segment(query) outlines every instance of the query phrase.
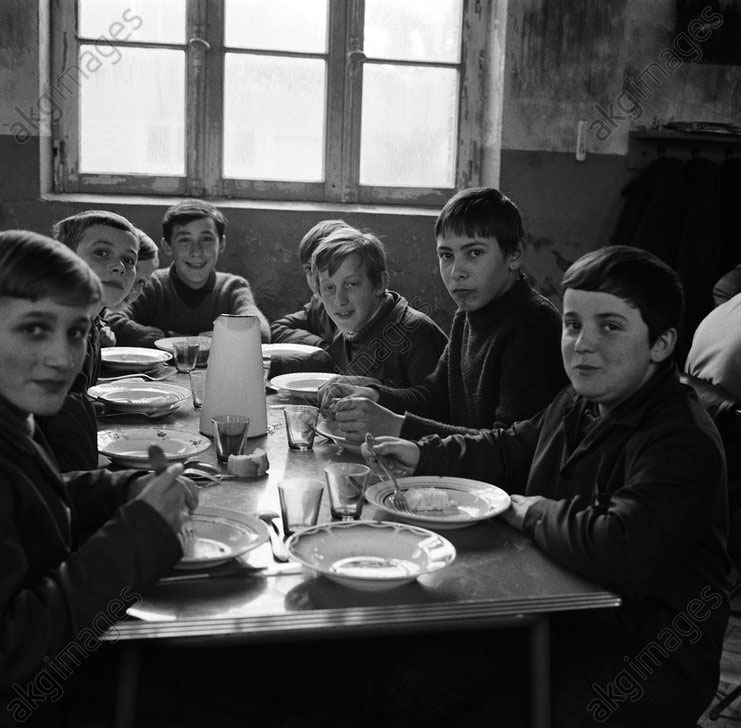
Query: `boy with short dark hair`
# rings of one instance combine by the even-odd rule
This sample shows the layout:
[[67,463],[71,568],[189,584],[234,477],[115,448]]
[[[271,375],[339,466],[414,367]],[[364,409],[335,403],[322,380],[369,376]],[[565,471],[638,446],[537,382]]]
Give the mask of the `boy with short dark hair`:
[[310,300],[300,310],[276,320],[270,326],[272,343],[289,343],[310,345],[326,349],[334,337],[336,326],[325,310],[321,300],[314,291],[314,285],[311,267],[311,258],[318,245],[329,235],[338,229],[350,227],[342,219],[330,219],[321,221],[315,225],[303,236],[298,246],[298,257],[304,271],[307,283],[313,294]]
[[221,314],[250,315],[259,318],[262,338],[265,343],[271,339],[268,322],[256,304],[249,282],[243,277],[215,270],[218,258],[226,246],[226,219],[219,209],[205,201],[194,199],[181,202],[171,207],[165,212],[162,222],[162,250],[174,260],[169,268],[156,270],[139,296],[125,307],[130,322],[116,324],[120,345],[152,346],[157,339],[170,336],[193,335],[212,329],[214,320]]
[[337,329],[327,351],[334,361],[337,371],[346,376],[369,377],[389,386],[402,387],[420,383],[432,371],[446,344],[448,338],[429,316],[412,307],[404,297],[387,289],[389,279],[383,246],[375,235],[352,228],[340,228],[329,235],[316,249],[312,257],[312,270],[315,291],[322,301],[325,310]]
[[361,441],[366,433],[416,438],[432,433],[474,432],[478,429],[510,424],[515,420],[531,416],[547,404],[566,382],[559,353],[560,317],[553,304],[532,288],[521,270],[525,234],[518,208],[504,195],[494,188],[475,188],[462,190],[447,202],[434,225],[441,278],[458,307],[451,326],[449,342],[432,373],[419,385],[400,389],[381,386],[358,387],[342,383],[330,383],[321,390],[325,402],[344,394],[347,398],[335,404],[337,425],[350,440]]
[[[430,437],[416,443],[383,437],[376,450],[391,459],[399,474],[453,475],[491,481],[511,493],[512,505],[501,517],[513,527],[525,531],[553,561],[621,595],[623,604],[616,609],[553,616],[553,727],[693,725],[714,696],[728,612],[726,588],[729,565],[725,550],[727,512],[723,447],[714,424],[691,388],[681,384],[673,360],[683,309],[682,288],[676,273],[650,252],[615,245],[584,255],[564,275],[562,356],[571,384],[541,413],[510,428],[484,431],[473,436]],[[512,666],[498,663],[496,650],[527,647],[511,632],[473,634],[464,664],[449,665],[445,674],[458,677],[448,684],[434,716],[424,716],[424,705],[412,699],[421,684],[429,694],[436,690],[425,678],[426,654],[415,653],[393,684],[418,686],[405,692],[404,703],[391,709],[403,726],[407,717],[438,719],[486,699],[470,692],[466,674],[487,674],[488,685],[497,685],[496,665],[511,674]],[[444,643],[429,641],[439,657],[428,656],[439,664],[447,661]]]

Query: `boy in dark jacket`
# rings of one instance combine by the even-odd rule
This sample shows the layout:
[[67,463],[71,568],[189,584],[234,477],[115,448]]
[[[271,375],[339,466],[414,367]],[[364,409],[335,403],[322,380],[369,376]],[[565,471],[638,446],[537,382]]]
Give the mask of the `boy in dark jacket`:
[[[403,474],[445,474],[483,479],[510,491],[513,504],[502,516],[513,527],[525,531],[552,560],[622,595],[621,608],[553,616],[553,725],[559,728],[606,726],[693,725],[714,696],[728,612],[726,581],[729,565],[725,550],[727,515],[724,454],[717,430],[691,388],[681,385],[672,359],[683,310],[683,291],[676,273],[652,254],[639,249],[613,245],[582,256],[565,274],[562,355],[571,384],[533,419],[474,435],[432,436],[415,443],[384,437],[376,449],[392,459]],[[476,635],[464,664],[448,665],[450,675],[457,675],[461,682],[445,691],[450,700],[432,700],[431,721],[443,718],[483,698],[472,694],[466,676],[482,675],[497,662],[497,648],[512,647],[512,636]],[[410,663],[401,670],[400,683],[409,689],[400,710],[419,720],[425,710],[409,701],[426,676]],[[445,663],[445,648],[437,643],[435,663]],[[488,673],[488,685],[497,685],[496,674]],[[424,684],[427,695],[435,693],[433,685]]]

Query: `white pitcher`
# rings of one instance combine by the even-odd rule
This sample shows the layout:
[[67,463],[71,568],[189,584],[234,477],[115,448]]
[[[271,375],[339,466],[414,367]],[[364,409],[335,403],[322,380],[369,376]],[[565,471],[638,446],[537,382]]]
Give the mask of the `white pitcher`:
[[211,348],[208,361],[205,392],[200,419],[200,432],[206,435],[213,436],[212,416],[219,414],[236,414],[250,417],[248,437],[262,436],[267,433],[267,413],[259,320],[253,316],[222,314],[215,321]]

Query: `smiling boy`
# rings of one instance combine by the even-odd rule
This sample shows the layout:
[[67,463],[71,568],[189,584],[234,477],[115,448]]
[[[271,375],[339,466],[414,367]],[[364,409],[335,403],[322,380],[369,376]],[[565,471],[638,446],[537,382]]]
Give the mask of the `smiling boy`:
[[311,259],[314,286],[326,312],[335,325],[337,330],[327,349],[339,372],[344,375],[371,378],[390,386],[410,386],[421,382],[433,369],[446,344],[447,338],[442,330],[426,315],[411,306],[403,296],[387,289],[388,279],[385,252],[380,241],[375,235],[348,227],[336,230],[318,245]]
[[368,430],[376,435],[399,435],[412,440],[431,433],[447,434],[469,432],[500,425],[531,416],[548,403],[566,381],[559,353],[560,316],[554,306],[531,286],[521,270],[525,235],[519,210],[504,194],[494,188],[473,188],[460,191],[446,203],[435,224],[436,247],[441,278],[458,307],[451,326],[449,342],[432,373],[421,383],[413,387],[393,388],[383,386],[357,387],[340,382],[328,385],[322,390],[325,401],[343,395],[347,397],[335,405],[337,423],[349,440],[361,441]]
[[169,336],[192,335],[211,330],[215,319],[222,314],[247,315],[259,318],[262,339],[265,343],[271,339],[268,322],[256,304],[249,282],[244,277],[215,271],[219,256],[226,247],[226,219],[219,209],[204,201],[193,199],[176,204],[166,211],[163,218],[161,248],[173,260],[169,268],[156,270],[139,296],[125,308],[129,322],[117,321],[117,335],[120,344],[136,346],[152,346],[157,339]]
[[[564,276],[562,356],[571,384],[542,413],[510,428],[484,431],[477,436],[433,437],[414,443],[384,437],[376,450],[392,458],[400,474],[457,475],[495,483],[511,493],[512,507],[501,516],[513,527],[525,531],[553,561],[617,593],[623,600],[621,608],[552,618],[554,727],[693,725],[715,694],[728,609],[726,578],[729,565],[725,551],[726,516],[725,467],[722,443],[714,425],[692,389],[681,384],[672,359],[684,308],[682,288],[676,273],[652,254],[636,248],[613,246],[588,253],[571,266]],[[497,683],[496,673],[487,672],[496,662],[498,632],[474,635],[464,665],[448,666],[447,674],[460,676],[461,684],[446,687],[452,702],[438,702],[435,718],[484,697],[470,695],[465,674],[486,674],[489,686]],[[402,679],[417,683],[421,671],[407,664]],[[419,719],[424,708],[418,705],[408,708]],[[444,645],[434,644],[437,655],[445,655]],[[414,655],[421,666],[426,656]]]

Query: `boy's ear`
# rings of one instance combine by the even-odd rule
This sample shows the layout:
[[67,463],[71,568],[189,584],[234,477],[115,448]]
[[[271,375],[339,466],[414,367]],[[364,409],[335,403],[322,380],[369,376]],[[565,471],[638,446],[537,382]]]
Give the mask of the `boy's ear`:
[[172,256],[172,249],[170,245],[170,244],[165,237],[162,237],[160,242],[160,246],[163,251],[168,255]]
[[374,291],[376,295],[383,295],[386,291],[388,287],[389,279],[389,273],[385,270],[381,272],[381,280],[379,285]]
[[661,334],[654,343],[651,348],[651,358],[654,363],[661,363],[671,356],[675,348],[678,338],[676,329],[671,328]]
[[223,253],[224,250],[226,246],[226,235],[222,235],[222,236],[219,242],[219,253]]
[[508,256],[508,265],[511,270],[517,270],[521,267],[523,260],[524,250],[522,238],[518,240],[515,250]]

